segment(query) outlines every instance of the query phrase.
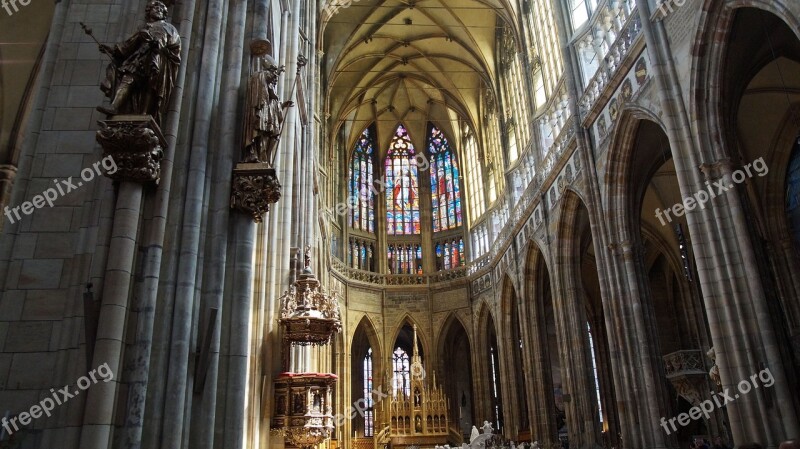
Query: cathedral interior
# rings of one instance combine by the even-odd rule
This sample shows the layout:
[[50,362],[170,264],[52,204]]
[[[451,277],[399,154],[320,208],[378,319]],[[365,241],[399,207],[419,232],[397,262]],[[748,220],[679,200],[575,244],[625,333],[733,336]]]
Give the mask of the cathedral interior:
[[539,449],[800,449],[800,0],[161,0],[1,0],[0,16],[0,449]]

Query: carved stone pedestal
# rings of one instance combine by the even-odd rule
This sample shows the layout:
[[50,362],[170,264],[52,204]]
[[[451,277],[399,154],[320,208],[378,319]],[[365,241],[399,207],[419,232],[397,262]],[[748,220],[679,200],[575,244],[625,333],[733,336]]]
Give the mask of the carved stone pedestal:
[[257,224],[261,222],[264,214],[270,211],[270,205],[276,203],[281,197],[281,186],[277,178],[275,169],[266,163],[238,163],[234,169],[231,196],[231,207],[251,215]]
[[159,126],[150,115],[117,115],[110,119],[99,122],[101,129],[97,131],[96,140],[104,148],[104,157],[112,157],[118,169],[113,173],[108,173],[105,175],[117,181],[130,181],[142,183],[158,182],[160,178],[160,163],[166,143]]
[[698,406],[705,398],[706,383],[705,383],[707,375],[703,361],[703,355],[701,351],[697,350],[686,350],[669,354],[663,357],[665,365],[666,376],[681,397],[694,406]]

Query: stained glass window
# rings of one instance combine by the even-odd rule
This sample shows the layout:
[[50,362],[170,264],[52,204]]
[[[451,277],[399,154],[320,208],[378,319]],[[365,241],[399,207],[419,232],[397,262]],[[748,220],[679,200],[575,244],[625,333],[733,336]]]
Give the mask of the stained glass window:
[[595,347],[590,324],[587,321],[587,327],[589,343],[592,360],[592,365],[594,381],[596,392],[596,396],[600,423],[604,422],[601,398],[600,386],[597,367]]
[[349,259],[350,267],[366,271],[375,271],[374,260],[374,243],[365,241],[358,239],[350,238]]
[[499,374],[498,357],[495,345],[493,343],[490,347],[490,359],[491,389],[492,399],[494,411],[495,426],[498,430],[502,428],[502,411],[499,384]]
[[422,274],[422,247],[418,244],[396,244],[390,244],[388,247],[388,265],[391,274]]
[[350,165],[348,197],[352,207],[349,214],[348,223],[354,229],[370,232],[375,231],[374,178],[374,130],[367,128],[356,143]]
[[418,171],[415,158],[415,149],[404,126],[399,125],[392,140],[385,163],[385,176],[387,188],[386,197],[387,221],[387,234],[392,235],[413,235],[420,234],[420,216],[418,182]]
[[372,349],[369,348],[364,359],[363,368],[364,382],[363,397],[365,400],[366,409],[364,411],[364,436],[369,437],[373,436],[374,428],[374,406],[372,394],[373,388],[373,358]]
[[434,232],[452,229],[462,225],[462,202],[459,180],[459,170],[456,157],[443,133],[436,126],[430,126],[428,149],[431,156],[431,166],[430,173],[432,198],[433,228]]
[[397,347],[393,354],[393,365],[394,371],[393,384],[393,388],[395,395],[402,394],[407,397],[410,396],[410,388],[411,384],[410,373],[410,360],[406,351],[399,347]]
[[465,262],[464,243],[463,238],[459,237],[454,239],[443,242],[440,242],[435,245],[436,258],[437,262],[437,271],[449,270],[463,266]]

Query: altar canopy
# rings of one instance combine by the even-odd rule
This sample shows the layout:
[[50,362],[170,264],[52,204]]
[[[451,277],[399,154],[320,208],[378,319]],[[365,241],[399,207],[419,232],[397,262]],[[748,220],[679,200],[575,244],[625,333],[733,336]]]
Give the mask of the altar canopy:
[[413,325],[413,353],[410,366],[409,375],[395,375],[388,384],[393,386],[390,397],[376,405],[377,410],[376,417],[381,421],[376,426],[376,441],[379,447],[382,443],[391,443],[391,448],[401,448],[411,446],[429,446],[449,444],[453,446],[460,446],[463,440],[459,430],[450,428],[448,399],[442,387],[436,383],[436,373],[427,371],[423,365],[418,346],[417,327]]

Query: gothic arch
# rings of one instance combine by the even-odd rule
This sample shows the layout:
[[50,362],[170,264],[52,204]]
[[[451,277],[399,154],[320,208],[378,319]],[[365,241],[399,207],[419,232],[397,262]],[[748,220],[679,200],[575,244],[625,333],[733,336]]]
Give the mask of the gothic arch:
[[[628,240],[632,237],[629,232],[637,227],[639,216],[632,212],[636,202],[640,199],[632,194],[633,190],[632,179],[632,168],[636,153],[636,143],[643,123],[651,123],[655,125],[666,135],[663,123],[654,112],[637,105],[628,105],[622,112],[612,132],[608,153],[608,161],[604,185],[604,196],[608,202],[607,206],[609,221],[609,233],[616,229],[619,234],[611,237],[623,241]],[[649,179],[649,175],[644,178]]]
[[364,314],[356,321],[358,324],[354,328],[352,336],[350,340],[351,353],[353,353],[353,348],[359,343],[358,338],[363,338],[369,345],[372,349],[376,360],[382,360],[383,351],[383,347],[380,336],[372,320],[368,314]]
[[[694,41],[691,76],[689,109],[695,119],[701,148],[717,149],[725,148],[724,143],[729,139],[721,133],[727,128],[722,108],[727,100],[722,101],[725,71],[725,61],[733,25],[737,10],[745,8],[751,8],[767,12],[775,16],[785,23],[790,30],[794,30],[796,37],[800,40],[800,17],[790,10],[787,2],[767,0],[743,0],[727,1],[705,0],[702,7],[703,14]],[[718,150],[711,155],[711,161],[726,157],[723,151]]]
[[569,188],[562,198],[556,237],[560,244],[553,264],[559,268],[554,277],[553,303],[555,311],[555,322],[559,343],[559,357],[562,368],[563,386],[573,399],[565,405],[567,428],[570,441],[591,445],[601,444],[602,430],[610,430],[611,441],[602,442],[615,445],[618,426],[612,371],[605,312],[600,284],[602,273],[597,254],[597,236],[593,235],[592,216],[587,204],[575,190]]
[[530,427],[531,436],[537,438],[545,444],[554,444],[558,439],[559,421],[563,421],[563,410],[559,409],[563,404],[556,405],[556,389],[558,384],[555,380],[553,370],[561,370],[555,328],[551,273],[545,253],[537,242],[531,241],[527,251],[522,281],[525,289],[523,305],[528,314],[527,338],[530,348],[527,352],[529,363],[529,374],[526,379],[528,383],[528,395]]
[[[396,323],[391,332],[391,338],[386,341],[388,347],[392,348],[389,353],[394,350],[394,346],[405,326],[408,325],[412,327],[416,325],[418,341],[423,358],[423,364],[427,365],[436,358],[431,350],[431,340],[433,337],[428,336],[425,331],[428,327],[422,325],[408,313],[405,313]],[[413,354],[409,353],[409,357]]]
[[[472,337],[461,319],[457,317],[455,313],[450,313],[445,320],[439,333],[437,350],[438,370],[437,380],[443,387],[450,404],[452,424],[459,426],[462,434],[468,433],[474,421],[475,397],[475,384],[471,358],[474,352]],[[455,419],[461,417],[461,422]]]

